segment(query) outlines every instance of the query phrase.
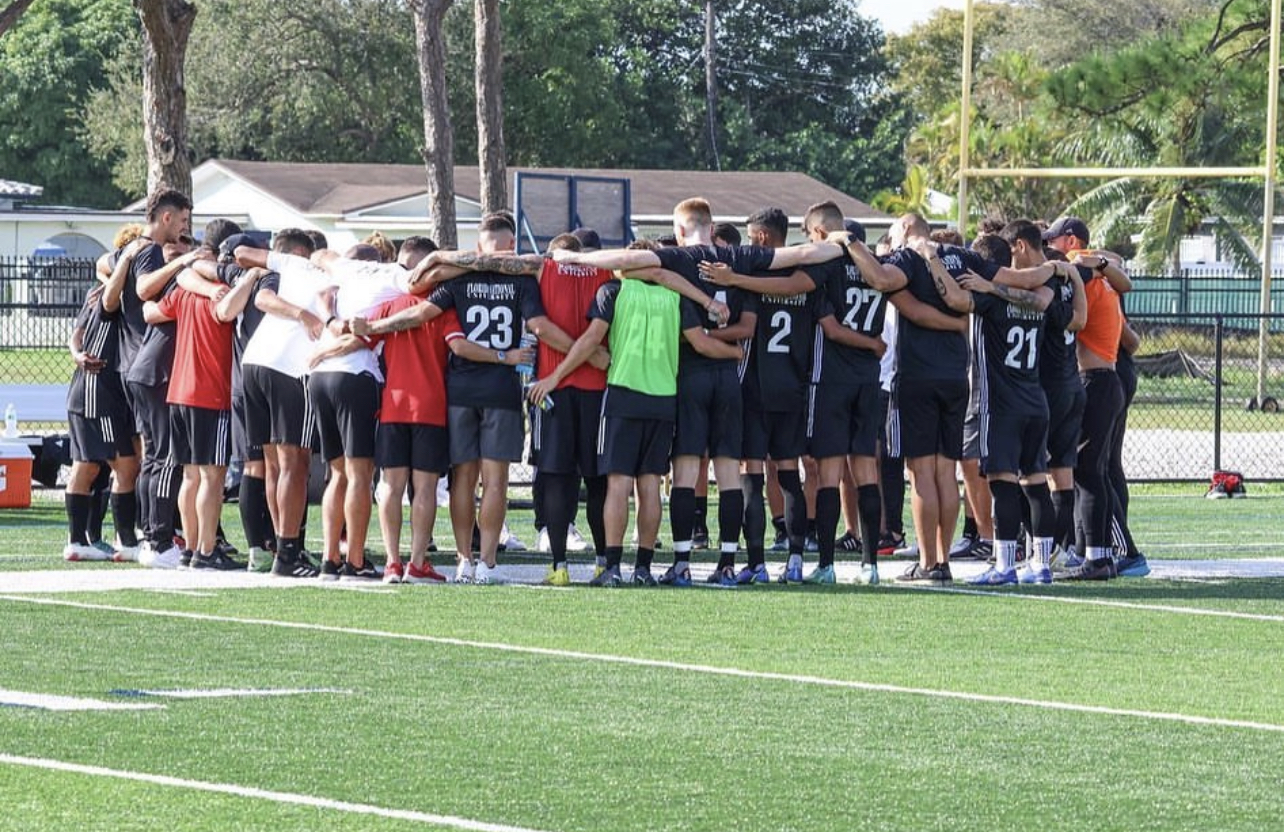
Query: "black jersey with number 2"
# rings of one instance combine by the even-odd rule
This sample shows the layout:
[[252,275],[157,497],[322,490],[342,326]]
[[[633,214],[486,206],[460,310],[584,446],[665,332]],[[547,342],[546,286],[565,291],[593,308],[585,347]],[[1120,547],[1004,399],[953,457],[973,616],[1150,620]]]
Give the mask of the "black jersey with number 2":
[[976,344],[979,365],[985,368],[984,380],[986,387],[982,392],[981,402],[991,412],[1012,415],[1047,415],[1046,399],[1039,377],[1039,350],[1045,322],[1045,313],[1017,305],[991,294],[974,293],[975,314],[981,319],[981,337]]

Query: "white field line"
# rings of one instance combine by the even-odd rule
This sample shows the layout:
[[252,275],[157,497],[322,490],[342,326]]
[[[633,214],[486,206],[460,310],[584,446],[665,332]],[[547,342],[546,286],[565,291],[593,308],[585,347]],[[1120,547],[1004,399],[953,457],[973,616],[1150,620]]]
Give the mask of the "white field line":
[[470,820],[465,818],[362,804],[300,794],[273,791],[230,784],[216,783],[70,763],[56,760],[0,754],[0,764],[118,779],[268,801],[408,821],[475,832],[537,832],[528,828]]
[[939,593],[1039,601],[1177,614],[1279,623],[1284,623],[1284,615],[1261,614],[1145,603],[1037,594],[1026,592],[1008,592],[1001,588],[988,589],[968,589],[956,587],[940,587],[920,585],[888,584],[899,590],[914,590]]
[[163,709],[165,705],[146,703],[133,703],[117,702],[30,692],[0,689],[0,706],[11,706],[56,711],[114,711]]
[[147,589],[142,591],[158,594],[178,595],[190,597],[211,598],[217,597],[216,593],[205,592],[175,589]]
[[351,695],[353,691],[344,689],[328,688],[294,688],[290,689],[188,689],[166,690],[128,690],[112,691],[113,694],[120,696],[138,696],[180,699],[199,699],[249,697],[273,697],[315,694],[336,694]]
[[0,600],[176,619],[258,626],[398,640],[592,662],[677,671],[735,678],[782,682],[832,688],[1009,705],[1057,711],[1110,715],[1181,723],[1284,733],[1284,725],[1195,715],[1116,708],[1079,703],[1039,700],[938,689],[916,688],[889,684],[827,678],[807,675],[749,670],[633,657],[406,633],[401,633],[300,622],[235,617],[169,610],[157,610],[29,597],[0,595]]

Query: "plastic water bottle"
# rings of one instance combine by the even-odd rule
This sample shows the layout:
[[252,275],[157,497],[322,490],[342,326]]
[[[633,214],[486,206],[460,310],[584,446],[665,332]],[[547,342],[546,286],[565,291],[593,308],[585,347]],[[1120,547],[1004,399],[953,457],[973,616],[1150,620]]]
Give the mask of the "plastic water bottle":
[[14,403],[9,403],[6,408],[4,414],[4,420],[5,424],[4,435],[7,438],[15,438],[19,436],[17,425],[17,412]]
[[[533,361],[529,363],[524,362],[515,365],[515,369],[521,381],[523,388],[528,386],[532,383],[534,376],[535,366]],[[523,351],[534,348],[538,342],[537,337],[532,333],[527,332],[522,335],[519,344],[519,349]]]

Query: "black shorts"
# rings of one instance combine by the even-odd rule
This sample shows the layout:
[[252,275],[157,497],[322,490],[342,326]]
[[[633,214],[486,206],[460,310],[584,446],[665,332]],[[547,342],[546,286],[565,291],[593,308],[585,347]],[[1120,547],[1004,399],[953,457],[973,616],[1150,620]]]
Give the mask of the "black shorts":
[[522,411],[496,407],[480,408],[476,407],[448,406],[448,423],[451,465],[457,465],[484,459],[512,462],[520,462],[525,441]]
[[246,407],[246,431],[251,446],[273,444],[310,447],[314,444],[315,420],[306,381],[260,365],[243,365],[243,382]]
[[887,421],[889,456],[910,459],[937,455],[956,460],[962,458],[963,426],[970,389],[966,380],[911,380],[899,379],[893,391]]
[[1047,472],[1047,458],[1046,443],[1048,432],[1048,417],[1044,414],[1013,414],[997,413],[981,413],[981,444],[983,469],[987,475],[1002,473],[1026,476]]
[[250,443],[248,436],[246,405],[244,393],[234,395],[232,401],[232,441],[233,457],[243,462],[258,462],[264,459],[262,443],[254,444]]
[[1051,469],[1076,467],[1078,457],[1081,428],[1088,396],[1082,385],[1051,390],[1045,390],[1049,412],[1049,424],[1047,444],[1049,458],[1048,465]]
[[636,477],[644,475],[657,475],[662,476],[668,472],[674,432],[674,422],[603,415],[599,432],[599,453],[598,470],[602,473]]
[[875,457],[882,412],[880,397],[881,391],[877,382],[862,384],[820,384],[812,387],[808,431],[808,452],[813,458],[820,459],[851,455]]
[[563,388],[555,391],[551,397],[554,403],[552,410],[531,409],[531,440],[532,462],[542,472],[553,474],[578,474],[583,477],[598,476],[597,446],[602,413],[603,391],[585,390],[577,388]]
[[215,410],[184,405],[170,405],[170,413],[173,459],[177,465],[228,466],[231,456],[231,413],[227,410]]
[[673,451],[674,456],[703,456],[707,453],[712,458],[723,457],[737,459],[741,457],[743,442],[744,414],[739,378],[735,366],[720,366],[679,375],[677,391],[677,412]]
[[322,459],[329,462],[341,457],[356,459],[373,459],[375,453],[377,420],[380,404],[380,391],[378,381],[368,373],[322,372],[310,376],[308,382],[308,395],[313,407],[317,432],[320,438]]
[[152,459],[165,460],[173,458],[171,452],[171,424],[168,404],[166,400],[168,389],[168,383],[152,387],[133,382],[127,382],[127,389],[139,434],[143,437],[145,456]]
[[807,452],[807,413],[805,407],[795,411],[765,411],[746,408],[744,412],[744,431],[741,458],[745,460],[796,460]]
[[376,451],[376,463],[380,469],[405,468],[442,475],[448,472],[450,466],[449,437],[446,427],[433,425],[404,423],[380,423],[377,430]]
[[102,462],[121,457],[131,457],[135,455],[133,440],[134,421],[126,409],[116,415],[89,418],[77,413],[68,413],[71,459],[76,462]]

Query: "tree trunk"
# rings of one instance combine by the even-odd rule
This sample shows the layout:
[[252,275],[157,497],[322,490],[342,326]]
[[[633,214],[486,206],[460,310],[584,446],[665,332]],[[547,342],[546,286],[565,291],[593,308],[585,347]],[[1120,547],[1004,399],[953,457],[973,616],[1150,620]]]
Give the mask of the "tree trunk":
[[421,86],[425,141],[422,151],[427,171],[430,216],[433,240],[442,248],[452,249],[458,245],[455,205],[453,135],[450,119],[446,79],[446,51],[442,22],[452,0],[411,0],[410,5],[414,18]]
[[192,27],[197,12],[195,4],[186,0],[133,0],[143,26],[143,113],[144,139],[148,161],[148,193],[169,188],[191,195],[191,160],[188,154],[186,100],[184,77],[185,56]]
[[476,109],[482,209],[485,213],[507,209],[508,205],[506,186],[506,162],[503,132],[502,89],[502,57],[501,26],[498,0],[475,0],[475,42],[476,60],[475,75]]
[[17,22],[34,0],[14,0],[0,11],[0,37]]
[[713,0],[707,0],[705,11],[705,46],[704,51],[706,75],[706,102],[708,135],[711,155],[715,170],[721,171],[720,159],[717,142],[717,100],[716,61],[716,16]]

